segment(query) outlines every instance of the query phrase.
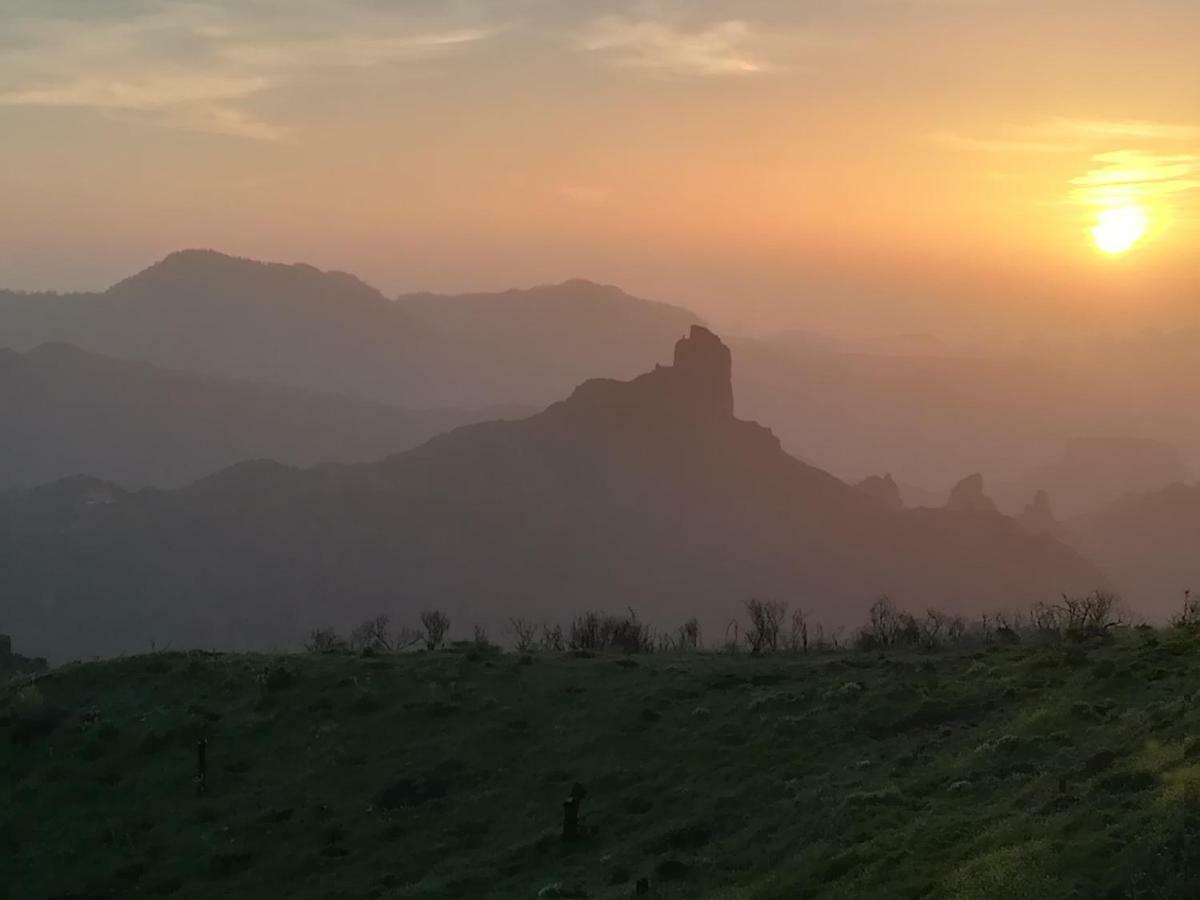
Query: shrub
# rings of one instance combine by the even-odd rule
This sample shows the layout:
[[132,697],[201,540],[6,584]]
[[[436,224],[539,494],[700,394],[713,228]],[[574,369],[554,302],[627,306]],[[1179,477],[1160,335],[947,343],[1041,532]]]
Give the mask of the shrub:
[[366,620],[353,630],[350,642],[351,648],[359,652],[366,652],[387,653],[392,651],[394,645],[390,630],[390,621],[388,616],[382,614]]
[[429,609],[422,612],[420,616],[420,621],[424,631],[423,639],[427,650],[432,651],[438,650],[443,644],[450,625],[450,620],[445,614],[438,610]]
[[698,619],[692,618],[685,622],[679,627],[677,635],[677,648],[681,651],[694,651],[699,649],[701,645],[701,627]]
[[551,626],[544,622],[541,627],[541,639],[540,644],[542,650],[552,652],[561,652],[565,650],[566,643],[561,625]]
[[346,652],[349,648],[347,644],[332,627],[322,627],[310,632],[304,644],[305,651],[311,653],[331,654],[342,652]]
[[856,643],[860,649],[868,651],[918,646],[921,639],[921,629],[916,620],[910,613],[898,611],[893,602],[887,597],[883,595],[872,604],[869,613],[869,623],[859,630]]
[[537,630],[535,625],[519,617],[509,619],[509,626],[514,638],[514,643],[516,651],[521,654],[527,654],[535,647]]
[[778,651],[781,628],[787,609],[787,604],[782,602],[751,599],[744,604],[749,620],[749,625],[745,637],[753,655],[758,655],[767,652]]
[[797,608],[792,613],[787,641],[787,647],[792,653],[800,652],[807,653],[809,649],[809,633],[806,615],[802,609]]
[[616,650],[629,654],[654,652],[655,638],[652,629],[638,621],[636,614],[631,608],[627,616],[615,616],[589,612],[575,618],[570,627],[567,645],[571,651],[592,653]]

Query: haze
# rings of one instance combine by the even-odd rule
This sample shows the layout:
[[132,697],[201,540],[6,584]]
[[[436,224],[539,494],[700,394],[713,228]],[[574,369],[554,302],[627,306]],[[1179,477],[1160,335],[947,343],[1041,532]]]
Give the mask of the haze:
[[[332,0],[178,3],[143,0],[9,0],[0,11],[0,286],[28,289],[99,289],[181,247],[210,246],[239,255],[350,270],[388,291],[492,289],[586,276],[689,307],[719,326],[759,332],[801,329],[862,337],[923,330],[975,344],[1190,325],[1196,321],[1197,239],[1200,235],[1199,9],[1186,0],[1028,2],[979,0],[700,3],[382,2]],[[1093,239],[1104,211],[1134,206]]]

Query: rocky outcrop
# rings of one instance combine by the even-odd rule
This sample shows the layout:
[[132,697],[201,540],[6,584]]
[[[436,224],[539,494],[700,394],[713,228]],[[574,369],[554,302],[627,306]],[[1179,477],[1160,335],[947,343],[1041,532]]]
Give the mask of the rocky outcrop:
[[895,510],[904,509],[904,504],[900,489],[890,473],[883,476],[870,476],[857,483],[856,488],[874,499],[886,508]]
[[1047,534],[1059,536],[1061,531],[1060,524],[1054,515],[1049,494],[1043,490],[1038,490],[1031,501],[1017,518],[1021,525],[1029,532],[1036,535]]
[[946,510],[960,512],[996,512],[996,505],[984,492],[984,483],[982,474],[976,473],[965,477],[953,487],[945,507]]

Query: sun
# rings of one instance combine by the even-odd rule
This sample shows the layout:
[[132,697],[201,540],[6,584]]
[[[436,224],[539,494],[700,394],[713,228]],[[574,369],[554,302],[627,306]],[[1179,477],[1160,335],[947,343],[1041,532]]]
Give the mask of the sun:
[[1142,239],[1148,229],[1148,220],[1144,211],[1136,206],[1122,206],[1105,209],[1098,214],[1095,226],[1089,230],[1098,249],[1107,254],[1118,255],[1129,250]]

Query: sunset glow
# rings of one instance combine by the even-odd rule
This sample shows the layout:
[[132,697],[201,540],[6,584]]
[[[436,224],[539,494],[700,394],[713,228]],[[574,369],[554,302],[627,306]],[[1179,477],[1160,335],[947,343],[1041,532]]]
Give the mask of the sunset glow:
[[1134,247],[1145,235],[1148,225],[1146,214],[1141,208],[1134,206],[1126,206],[1103,210],[1098,215],[1096,224],[1090,231],[1097,247],[1105,253],[1112,255],[1122,254]]

